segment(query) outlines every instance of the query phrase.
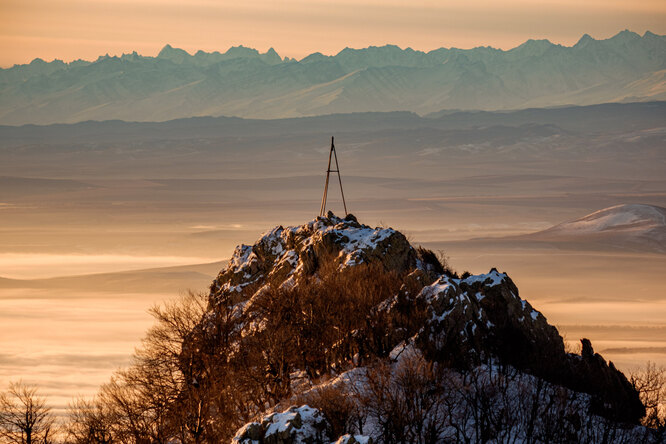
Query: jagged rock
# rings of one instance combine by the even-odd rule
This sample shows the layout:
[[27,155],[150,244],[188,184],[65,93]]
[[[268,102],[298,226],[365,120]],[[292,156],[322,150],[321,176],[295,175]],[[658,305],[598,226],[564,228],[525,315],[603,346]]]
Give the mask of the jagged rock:
[[493,269],[489,274],[472,276],[465,279],[457,279],[442,275],[437,281],[423,289],[418,298],[423,299],[427,305],[428,315],[424,327],[417,335],[416,341],[420,348],[432,359],[459,367],[469,367],[477,365],[491,356],[499,356],[509,363],[525,367],[543,348],[564,354],[563,342],[556,329],[548,324],[544,316],[532,308],[528,302],[519,298],[517,288],[508,276]]
[[602,356],[594,352],[591,342],[587,339],[581,339],[582,351],[580,356],[569,356],[569,371],[560,374],[568,376],[573,383],[571,387],[575,390],[600,394],[592,399],[592,406],[595,411],[613,419],[621,421],[626,421],[642,417],[645,413],[645,409],[639,398],[638,394],[622,372],[618,371],[612,362],[606,363]]
[[293,283],[302,276],[314,274],[323,262],[332,262],[334,266],[345,267],[367,262],[382,264],[386,270],[405,271],[416,268],[418,256],[403,234],[391,228],[373,228],[359,223],[353,215],[349,214],[343,220],[329,212],[328,217],[319,217],[305,225],[285,228],[280,226],[264,234],[253,246],[241,245],[236,248],[226,269],[222,270],[211,286],[210,298],[212,303],[230,295],[235,298],[241,294],[240,300],[248,298],[257,290],[268,283],[278,286],[288,282]]
[[327,423],[319,410],[304,405],[300,407],[292,407],[282,413],[272,413],[266,416],[259,422],[249,423],[239,429],[233,439],[231,443],[248,444],[316,444],[329,442],[325,435]]
[[492,357],[554,383],[562,385],[574,390],[591,394],[594,411],[620,421],[636,422],[645,412],[637,393],[623,374],[616,369],[611,362],[608,366],[600,355],[594,353],[590,341],[583,339],[582,356],[566,354],[563,341],[556,328],[548,324],[546,318],[526,301],[519,297],[518,289],[508,276],[493,269],[489,274],[472,276],[465,279],[457,279],[442,275],[438,280],[423,289],[417,298],[426,302],[428,315],[423,327],[415,337],[415,343],[429,359],[460,368],[472,368]]
[[[238,440],[249,440],[250,442],[259,441],[263,438],[265,431],[261,424],[252,422],[254,423],[249,423],[244,426],[237,432],[237,436],[241,438]],[[240,442],[246,442],[242,441]]]

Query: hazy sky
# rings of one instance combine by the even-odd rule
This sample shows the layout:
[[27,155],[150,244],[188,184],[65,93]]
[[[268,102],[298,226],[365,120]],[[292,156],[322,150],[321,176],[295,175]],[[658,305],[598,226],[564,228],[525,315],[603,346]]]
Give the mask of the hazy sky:
[[281,1],[177,0],[0,0],[0,67],[27,62],[37,57],[47,60],[58,58],[68,61],[79,58],[91,60],[102,54],[118,55],[135,50],[143,55],[154,55],[167,43],[193,52],[199,49],[225,51],[228,47],[241,44],[257,48],[263,52],[272,46],[280,55],[300,58],[317,51],[332,55],[347,46],[360,47],[390,43],[423,50],[445,47],[469,47],[488,45],[506,49],[517,45],[529,38],[547,38],[556,43],[572,45],[586,32],[596,38],[607,38],[626,28],[642,34],[647,30],[666,35],[666,0],[478,0],[457,1],[439,0],[285,0]]

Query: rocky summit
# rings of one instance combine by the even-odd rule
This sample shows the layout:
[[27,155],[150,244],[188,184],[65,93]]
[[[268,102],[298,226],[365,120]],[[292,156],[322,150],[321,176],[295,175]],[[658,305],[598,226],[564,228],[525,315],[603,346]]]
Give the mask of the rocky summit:
[[[228,265],[211,284],[208,314],[200,327],[203,332],[222,318],[231,323],[227,363],[241,355],[248,374],[257,369],[256,378],[266,378],[262,390],[270,387],[271,401],[259,402],[256,417],[237,432],[233,442],[369,442],[389,442],[377,408],[373,409],[369,393],[376,389],[378,366],[386,366],[388,388],[400,383],[407,356],[416,357],[441,376],[428,381],[441,389],[442,371],[449,372],[446,381],[463,381],[455,387],[466,387],[468,375],[491,374],[498,368],[509,368],[521,375],[512,387],[544,387],[546,413],[551,414],[555,393],[568,393],[582,411],[568,417],[565,429],[577,437],[587,417],[590,431],[605,421],[635,425],[646,412],[637,392],[621,372],[594,352],[589,340],[583,339],[582,354],[568,353],[556,328],[548,324],[546,317],[519,296],[519,290],[508,275],[492,268],[487,274],[459,276],[440,263],[431,251],[411,245],[403,234],[391,228],[364,226],[351,215],[341,219],[330,212],[303,225],[291,227],[279,226],[267,232],[253,245],[238,245]],[[318,394],[337,386],[352,402],[359,425],[336,426],[335,418]],[[511,426],[513,436],[535,432],[533,426]],[[443,408],[452,392],[451,387],[431,417],[444,417]],[[456,428],[450,424],[439,429],[439,438]],[[284,355],[277,363],[267,357],[277,350]],[[264,344],[256,356],[249,351],[254,343]],[[519,402],[520,396],[503,406],[512,410],[511,402]],[[282,342],[274,349],[270,348],[279,337]],[[293,349],[294,359],[285,356]],[[319,406],[306,405],[314,399]],[[316,325],[308,328],[308,318]]]
[[320,217],[304,225],[286,228],[279,226],[266,233],[252,246],[240,245],[235,249],[228,267],[221,272],[211,287],[211,298],[215,299],[221,295],[247,294],[249,289],[263,288],[269,283],[280,286],[295,284],[302,277],[315,274],[320,266],[333,264],[342,268],[364,263],[378,263],[388,270],[404,271],[414,269],[427,269],[427,265],[417,262],[417,254],[403,234],[391,228],[373,228],[359,223],[352,214],[341,220],[330,212],[327,217]]

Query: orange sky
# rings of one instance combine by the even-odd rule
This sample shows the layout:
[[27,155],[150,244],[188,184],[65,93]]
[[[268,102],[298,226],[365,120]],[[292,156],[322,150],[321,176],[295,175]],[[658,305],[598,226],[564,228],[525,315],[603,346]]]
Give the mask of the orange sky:
[[135,50],[143,55],[155,55],[167,43],[193,52],[199,49],[225,51],[228,47],[241,44],[257,48],[263,52],[272,46],[280,55],[300,58],[315,51],[333,55],[346,46],[361,47],[391,43],[424,51],[441,47],[469,47],[488,45],[506,49],[516,46],[529,38],[547,38],[556,43],[572,45],[586,32],[600,40],[627,28],[642,34],[647,30],[666,35],[666,2],[661,0],[472,0],[455,2],[446,0],[285,0],[281,1],[177,0],[0,0],[0,67],[27,62],[37,57],[49,60],[57,58],[69,61],[79,58],[90,60],[107,53],[118,55]]

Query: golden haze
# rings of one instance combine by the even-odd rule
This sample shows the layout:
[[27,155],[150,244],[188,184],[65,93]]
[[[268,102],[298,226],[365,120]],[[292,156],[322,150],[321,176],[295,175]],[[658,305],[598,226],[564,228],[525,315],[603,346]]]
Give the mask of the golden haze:
[[536,2],[517,0],[502,2],[479,0],[464,2],[419,1],[415,2],[365,0],[360,2],[320,0],[259,1],[243,2],[200,0],[186,2],[147,0],[128,1],[90,0],[5,0],[0,5],[0,66],[5,67],[29,62],[38,57],[48,61],[56,58],[68,61],[79,59],[93,60],[104,54],[116,55],[136,51],[144,55],[155,55],[167,42],[192,53],[197,50],[224,51],[231,46],[240,45],[251,46],[263,52],[273,46],[281,56],[300,58],[314,52],[333,54],[348,46],[357,48],[390,43],[425,51],[442,47],[466,48],[489,45],[504,49],[515,47],[530,38],[545,38],[564,45],[573,45],[585,32],[599,39],[607,38],[626,28],[642,33],[648,30],[660,34],[666,33],[666,3],[656,0],[634,2],[623,0],[576,2],[571,0]]

